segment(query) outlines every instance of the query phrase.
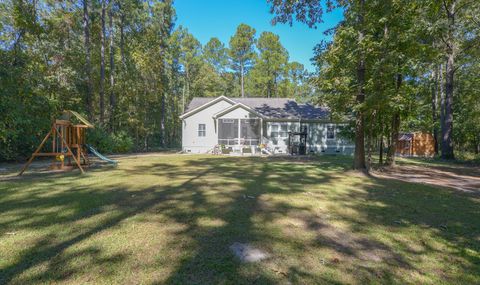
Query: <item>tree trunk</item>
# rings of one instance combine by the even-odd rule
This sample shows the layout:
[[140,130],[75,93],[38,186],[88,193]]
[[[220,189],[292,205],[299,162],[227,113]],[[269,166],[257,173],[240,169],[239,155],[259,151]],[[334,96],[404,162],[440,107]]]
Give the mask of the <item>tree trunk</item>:
[[[170,121],[170,125],[169,140],[167,144],[168,148],[169,147],[175,146],[174,145],[176,134],[176,121],[178,121],[174,119]],[[170,108],[170,117],[173,118],[177,118],[178,116],[176,113],[177,106],[176,106],[175,102],[175,98],[178,98],[178,94],[175,94],[175,96],[170,96],[170,100],[169,104]]]
[[[387,165],[391,167],[395,166],[395,160],[396,156],[395,156],[399,134],[400,128],[400,113],[397,109],[394,114],[392,119],[391,136],[391,142],[388,150],[387,157]],[[396,92],[398,93],[400,90],[402,84],[403,78],[401,74],[397,74],[396,83]]]
[[162,94],[161,99],[161,114],[160,127],[161,137],[161,141],[160,143],[162,147],[165,147],[165,109],[166,111],[165,104],[165,94]]
[[446,51],[447,58],[446,63],[445,88],[445,115],[444,128],[442,132],[442,158],[447,159],[454,159],[453,138],[453,103],[454,83],[455,61],[456,52],[455,39],[455,7],[456,1],[454,0],[448,9],[446,9],[448,24],[448,33]]
[[387,154],[387,160],[386,162],[388,166],[395,166],[395,158],[396,158],[395,154],[399,135],[400,121],[400,113],[397,111],[393,116],[392,120],[391,133],[391,141]]
[[379,147],[379,165],[382,165],[383,163],[383,150],[384,146],[383,139],[384,125],[382,119],[382,118],[379,114],[379,118],[380,130]]
[[123,67],[124,68],[126,67],[126,63],[124,45],[124,32],[125,18],[125,14],[123,10],[122,9],[121,2],[123,1],[118,1],[118,3],[120,11],[120,49],[121,59]]
[[276,98],[279,98],[279,95],[277,87],[277,76],[274,72],[273,88],[273,91],[275,95]]
[[101,31],[100,35],[101,45],[101,54],[100,77],[100,94],[99,98],[100,112],[100,122],[102,126],[104,124],[105,102],[105,89],[104,91],[105,85],[105,48],[105,39],[106,35],[105,22],[105,13],[106,8],[105,1],[107,0],[102,0],[101,5]]
[[184,83],[182,90],[182,113],[186,112],[185,111],[185,89],[186,83]]
[[244,92],[244,68],[243,63],[240,64],[241,72],[241,97],[243,98],[245,97]]
[[475,139],[475,149],[474,151],[477,156],[480,152],[480,134],[479,137]]
[[86,100],[85,99],[86,106],[85,106],[88,117],[91,120],[93,120],[93,87],[91,71],[91,63],[90,40],[89,20],[88,5],[88,0],[83,0],[83,17],[84,39],[84,45],[86,60],[85,65],[85,69],[87,85]]
[[367,144],[367,170],[370,171],[372,163],[372,155],[373,135],[373,123],[375,116],[373,113],[370,117],[368,129]]
[[114,48],[114,39],[113,16],[113,4],[111,4],[109,12],[109,25],[110,45],[109,49],[110,55],[110,108],[110,126],[112,132],[115,128],[116,108],[116,97],[114,88],[115,84],[115,80],[114,79],[115,75]]
[[442,138],[445,131],[445,99],[444,80],[443,65],[440,65],[439,70],[439,86],[440,88],[439,92],[440,98],[440,125],[441,137],[440,143],[443,139]]
[[185,68],[185,82],[186,96],[184,98],[184,108],[186,107],[186,103],[189,99],[190,94],[189,91],[190,90],[189,87],[189,69],[187,65]]
[[431,103],[432,109],[433,133],[434,141],[434,149],[435,155],[438,155],[438,131],[437,122],[438,118],[437,114],[438,96],[438,73],[437,68],[439,67],[435,67],[433,70],[432,75],[433,80],[432,93],[432,99]]
[[447,159],[454,159],[453,144],[452,136],[453,134],[453,109],[452,111],[453,103],[454,75],[454,59],[453,55],[449,55],[449,57],[447,61],[446,70],[445,99],[445,114],[444,131],[442,135],[442,158]]
[[[355,141],[354,164],[354,169],[359,170],[366,170],[366,165],[365,160],[364,123],[363,104],[365,100],[365,93],[364,89],[366,68],[365,67],[365,61],[363,51],[360,51],[358,55],[357,74],[358,94],[357,92],[356,101],[357,105],[361,107],[356,110],[355,131]],[[358,38],[358,43],[363,42],[364,38],[364,32],[363,27],[364,23],[363,14],[365,0],[360,0],[360,12],[358,18],[359,25]]]
[[384,144],[383,139],[383,134],[380,135],[379,146],[379,164],[382,165],[383,163]]

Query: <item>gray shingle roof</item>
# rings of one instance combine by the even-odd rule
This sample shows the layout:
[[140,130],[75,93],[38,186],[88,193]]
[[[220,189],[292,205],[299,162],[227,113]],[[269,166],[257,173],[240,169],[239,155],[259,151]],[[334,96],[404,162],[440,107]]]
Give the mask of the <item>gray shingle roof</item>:
[[399,134],[399,136],[398,140],[401,141],[411,141],[414,135],[413,133],[402,133],[404,134]]
[[185,113],[190,111],[215,99],[217,99],[214,97],[194,97],[186,108]]
[[[229,97],[232,101],[243,104],[255,110],[255,111],[268,118],[277,119],[324,119],[328,120],[330,115],[329,109],[325,107],[319,107],[308,104],[298,104],[295,100],[286,98],[233,98]],[[194,97],[188,106],[186,112],[190,111],[207,103],[217,98],[210,98]]]

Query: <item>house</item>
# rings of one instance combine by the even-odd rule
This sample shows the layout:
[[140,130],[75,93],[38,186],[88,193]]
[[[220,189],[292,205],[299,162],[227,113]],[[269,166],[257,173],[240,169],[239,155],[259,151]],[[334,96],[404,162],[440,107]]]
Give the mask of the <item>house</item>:
[[339,127],[343,124],[336,124],[331,121],[329,109],[324,107],[317,107],[310,104],[299,104],[294,99],[280,98],[232,98],[221,96],[216,98],[193,98],[186,110],[180,117],[182,121],[182,150],[187,153],[205,153],[212,152],[215,146],[221,145],[234,151],[239,151],[251,147],[253,151],[258,150],[258,145],[264,145],[269,153],[284,153],[293,152],[296,146],[297,151],[310,153],[315,152],[351,154],[354,149],[353,143],[339,136]]
[[429,133],[417,132],[407,133],[400,134],[397,142],[396,149],[396,154],[402,156],[413,156],[430,157],[434,156],[435,152],[435,140],[433,136]]

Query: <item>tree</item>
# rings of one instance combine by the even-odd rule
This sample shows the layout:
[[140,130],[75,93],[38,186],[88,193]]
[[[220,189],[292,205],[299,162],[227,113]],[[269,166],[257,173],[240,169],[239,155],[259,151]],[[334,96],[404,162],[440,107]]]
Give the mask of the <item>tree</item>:
[[274,24],[279,22],[292,24],[294,15],[296,20],[305,23],[311,28],[322,22],[322,18],[324,11],[323,4],[329,10],[334,8],[334,4],[338,4],[344,7],[345,13],[352,15],[352,23],[351,27],[357,35],[356,44],[356,58],[354,59],[357,63],[356,82],[357,95],[356,93],[355,124],[355,140],[354,169],[361,170],[366,169],[365,157],[364,126],[364,117],[362,108],[365,100],[365,79],[366,67],[364,45],[366,23],[365,14],[366,9],[364,0],[352,1],[338,1],[338,3],[328,0],[324,1],[313,1],[303,0],[299,1],[281,0],[268,0],[271,4],[271,13],[275,14],[273,21]]
[[101,44],[100,63],[100,87],[99,98],[100,122],[103,126],[104,123],[105,107],[105,52],[106,30],[105,20],[106,14],[106,0],[101,0],[101,29],[100,38]]
[[241,97],[245,97],[244,86],[244,77],[246,73],[251,67],[255,54],[254,49],[255,39],[255,35],[256,31],[251,27],[245,24],[240,24],[237,28],[235,35],[230,38],[230,43],[229,54],[232,64],[232,68],[236,71],[240,78]]
[[292,84],[293,88],[292,88],[290,96],[294,98],[304,98],[310,94],[306,94],[300,89],[304,89],[304,84],[308,84],[307,79],[308,81],[308,72],[305,70],[304,65],[295,61],[290,63],[286,67],[287,78],[288,78]]
[[114,4],[113,0],[111,0],[109,8],[109,34],[110,40],[109,44],[110,76],[110,96],[109,100],[110,104],[110,111],[109,109],[110,117],[110,128],[113,132],[115,123],[116,105],[115,84],[115,46],[114,27],[113,23],[114,13]]
[[416,13],[417,3],[410,1],[388,1],[376,2],[353,1],[352,5],[344,12],[345,20],[335,28],[333,42],[319,45],[316,50],[315,60],[319,69],[318,86],[322,92],[322,98],[332,109],[336,116],[347,118],[349,114],[355,114],[355,124],[351,126],[355,133],[356,151],[354,168],[361,169],[370,165],[373,146],[377,144],[383,157],[384,136],[388,138],[387,164],[393,166],[395,162],[396,142],[402,126],[402,119],[407,118],[414,107],[414,99],[418,94],[418,83],[423,73],[421,59],[427,59],[430,50],[425,47],[425,42],[419,41],[424,31],[415,23],[419,21],[419,17]]
[[359,0],[358,6],[357,17],[356,29],[358,34],[357,43],[360,48],[358,49],[356,57],[357,63],[357,89],[358,89],[356,97],[357,108],[355,114],[356,114],[355,125],[355,141],[354,164],[354,169],[362,170],[366,168],[365,157],[365,142],[364,138],[365,134],[364,127],[365,120],[362,105],[365,100],[365,72],[366,74],[365,52],[362,46],[364,46],[365,32],[365,0]]
[[85,98],[86,105],[86,109],[89,119],[92,120],[93,118],[93,87],[91,65],[91,58],[90,35],[90,30],[89,23],[90,19],[88,9],[88,0],[83,0],[83,18],[84,40],[85,64],[85,69],[87,90]]
[[206,62],[212,65],[218,73],[226,72],[225,71],[228,63],[227,50],[222,42],[218,38],[212,37],[203,48],[203,57],[205,58]]
[[478,9],[478,2],[466,0],[443,0],[437,2],[433,7],[437,12],[440,8],[442,15],[436,22],[439,27],[440,37],[443,43],[443,47],[446,60],[445,63],[445,101],[443,123],[441,144],[442,158],[447,159],[454,159],[453,132],[453,110],[455,81],[455,73],[458,67],[457,61],[458,57],[470,49],[479,44],[478,37],[474,37],[471,41],[469,37],[478,33],[479,27],[468,25],[465,21],[473,18]]
[[203,57],[206,64],[202,66],[202,71],[201,73],[203,78],[204,86],[203,94],[208,97],[214,97],[222,95],[230,96],[232,90],[228,87],[231,83],[230,73],[228,70],[228,50],[220,40],[214,37],[209,40],[203,48]]
[[281,80],[288,63],[288,53],[281,44],[278,36],[271,32],[262,32],[256,44],[257,48],[259,51],[259,55],[255,61],[255,64],[252,70],[252,81],[254,81],[255,91],[266,97],[279,97],[278,85]]
[[202,48],[200,42],[191,34],[187,30],[181,27],[173,33],[174,41],[178,42],[180,51],[179,56],[179,60],[184,72],[184,92],[182,92],[182,109],[185,110],[186,102],[190,100],[192,94],[192,88],[195,95],[195,92],[197,96],[201,96],[198,91],[196,83],[199,75],[202,64],[202,60],[201,56]]

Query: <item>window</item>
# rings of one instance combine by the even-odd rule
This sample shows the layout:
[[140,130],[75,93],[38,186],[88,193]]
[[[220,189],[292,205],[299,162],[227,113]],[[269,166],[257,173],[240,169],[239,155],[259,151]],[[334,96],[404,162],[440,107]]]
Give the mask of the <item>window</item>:
[[288,125],[286,124],[281,124],[280,127],[280,137],[284,138],[288,137]]
[[327,139],[335,139],[335,130],[334,126],[327,126]]
[[271,137],[273,138],[277,138],[279,135],[279,125],[271,125]]
[[199,124],[198,127],[198,136],[201,137],[205,137],[206,135],[206,125],[204,124]]
[[276,137],[283,138],[287,138],[288,136],[288,124],[286,123],[279,123],[275,124],[272,124],[271,127],[271,137],[274,138],[278,138]]

